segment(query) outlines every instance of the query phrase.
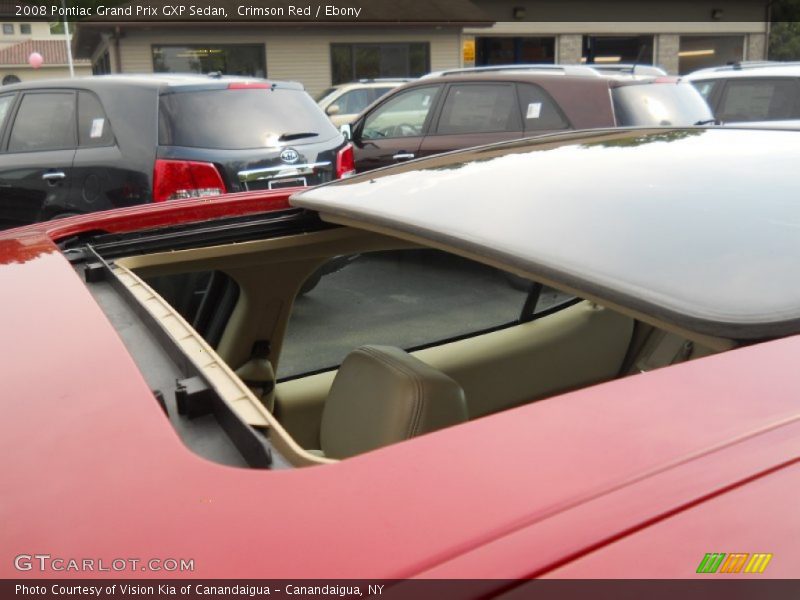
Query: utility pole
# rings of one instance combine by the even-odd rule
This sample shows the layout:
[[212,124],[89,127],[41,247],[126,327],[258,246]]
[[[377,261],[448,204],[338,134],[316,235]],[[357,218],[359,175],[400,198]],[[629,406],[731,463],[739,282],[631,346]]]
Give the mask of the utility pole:
[[74,78],[74,69],[72,52],[71,47],[71,35],[67,18],[67,14],[65,0],[61,0],[61,3],[63,11],[63,20],[65,35],[65,40],[70,78]]

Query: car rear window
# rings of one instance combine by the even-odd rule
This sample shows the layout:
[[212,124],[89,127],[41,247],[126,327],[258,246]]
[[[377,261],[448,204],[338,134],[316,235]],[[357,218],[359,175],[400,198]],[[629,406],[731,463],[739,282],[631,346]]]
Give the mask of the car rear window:
[[713,121],[713,115],[708,105],[697,90],[690,83],[644,83],[646,84],[626,85],[612,88],[612,94],[618,125],[623,126],[688,126]]
[[159,144],[163,145],[235,150],[267,147],[279,145],[289,140],[295,145],[321,142],[332,138],[339,134],[328,118],[304,91],[283,89],[218,89],[173,92],[161,95],[159,121]]
[[278,374],[280,379],[289,379],[337,367],[349,352],[364,344],[383,344],[411,350],[438,345],[527,321],[574,302],[572,297],[547,287],[532,305],[527,304],[532,285],[529,281],[441,251],[416,249],[365,253],[349,257],[339,257],[327,265],[328,270],[309,291],[303,293],[295,300],[281,352]]

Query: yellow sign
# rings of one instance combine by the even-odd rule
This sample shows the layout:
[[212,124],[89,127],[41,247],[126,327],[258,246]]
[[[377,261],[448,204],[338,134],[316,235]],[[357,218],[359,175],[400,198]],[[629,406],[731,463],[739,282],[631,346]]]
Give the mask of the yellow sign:
[[474,39],[472,39],[463,41],[463,61],[466,63],[475,61],[475,43]]

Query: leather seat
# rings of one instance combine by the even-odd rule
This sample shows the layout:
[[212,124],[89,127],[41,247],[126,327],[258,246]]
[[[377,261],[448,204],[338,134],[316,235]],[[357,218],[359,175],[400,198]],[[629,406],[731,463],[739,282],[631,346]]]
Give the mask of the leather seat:
[[466,400],[462,388],[451,378],[398,348],[382,346],[363,346],[350,353],[343,362],[334,380],[323,411],[320,437],[322,453],[325,457],[342,459],[468,420]]

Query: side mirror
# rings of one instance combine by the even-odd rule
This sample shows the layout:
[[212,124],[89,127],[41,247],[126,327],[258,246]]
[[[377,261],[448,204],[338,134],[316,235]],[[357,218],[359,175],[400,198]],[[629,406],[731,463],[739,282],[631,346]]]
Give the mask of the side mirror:
[[325,111],[328,116],[332,116],[337,114],[340,112],[340,108],[338,104],[330,104],[325,110]]
[[352,140],[352,132],[351,125],[347,123],[340,125],[339,132],[348,140]]

